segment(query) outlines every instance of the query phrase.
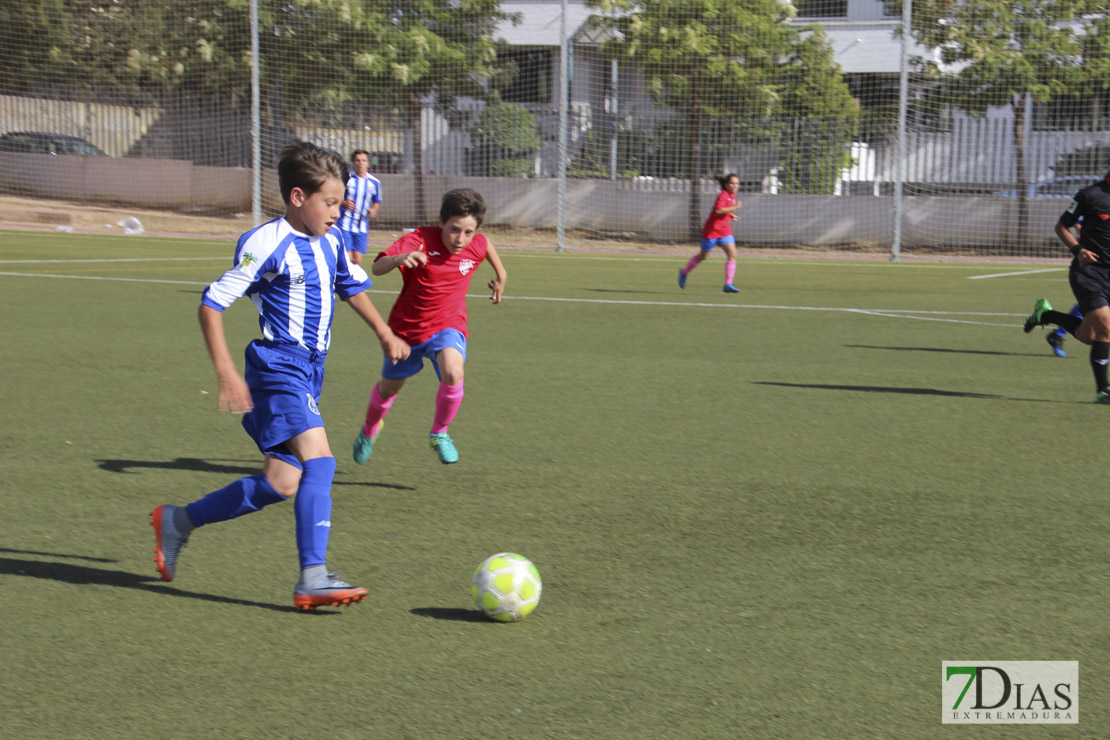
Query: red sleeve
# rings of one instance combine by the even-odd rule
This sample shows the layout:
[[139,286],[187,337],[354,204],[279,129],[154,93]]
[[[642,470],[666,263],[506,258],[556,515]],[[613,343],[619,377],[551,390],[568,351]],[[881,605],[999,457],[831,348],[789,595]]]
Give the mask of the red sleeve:
[[387,256],[392,256],[424,248],[424,242],[419,229],[405,234],[376,256],[374,261]]

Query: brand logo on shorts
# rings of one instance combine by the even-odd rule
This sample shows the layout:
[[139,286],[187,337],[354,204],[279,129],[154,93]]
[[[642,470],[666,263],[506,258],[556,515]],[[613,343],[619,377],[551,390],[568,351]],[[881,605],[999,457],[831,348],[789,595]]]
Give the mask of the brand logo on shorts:
[[308,402],[308,407],[311,412],[319,417],[320,413],[317,403],[314,398],[310,394],[306,394]]
[[1106,220],[1110,219],[1110,214],[1098,214],[1099,218],[1102,220]]
[[474,268],[476,263],[472,260],[466,259],[460,260],[459,268],[462,275],[466,275]]

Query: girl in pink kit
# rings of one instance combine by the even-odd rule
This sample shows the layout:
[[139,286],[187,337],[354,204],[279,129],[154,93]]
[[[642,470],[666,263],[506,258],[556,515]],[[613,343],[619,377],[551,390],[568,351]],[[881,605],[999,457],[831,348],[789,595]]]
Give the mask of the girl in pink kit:
[[722,189],[718,196],[701,232],[700,251],[679,271],[678,282],[680,288],[685,288],[687,277],[691,271],[707,258],[714,247],[719,246],[726,251],[725,281],[723,293],[737,293],[741,290],[734,285],[734,278],[736,270],[736,259],[735,238],[732,232],[731,222],[740,218],[733,213],[742,207],[742,203],[735,197],[740,187],[738,177],[733,173],[718,179]]
[[405,235],[376,257],[371,269],[373,275],[382,275],[394,269],[401,271],[403,281],[402,288],[388,318],[389,328],[413,347],[409,357],[394,364],[388,357],[383,364],[382,377],[373,389],[363,426],[354,443],[353,458],[359,464],[368,462],[385,417],[406,380],[422,369],[424,357],[430,360],[440,382],[436,396],[434,420],[428,442],[443,464],[457,463],[459,455],[447,430],[461,405],[467,342],[466,295],[475,270],[484,260],[491,265],[496,275],[488,284],[494,305],[500,302],[507,277],[497,253],[482,234],[476,233],[484,218],[486,207],[481,195],[471,188],[450,190],[443,198],[438,225],[421,227]]

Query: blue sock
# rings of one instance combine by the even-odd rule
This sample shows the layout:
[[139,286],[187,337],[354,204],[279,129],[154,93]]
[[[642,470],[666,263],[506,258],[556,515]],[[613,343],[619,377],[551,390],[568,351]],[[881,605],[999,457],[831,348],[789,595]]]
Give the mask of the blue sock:
[[301,479],[294,503],[297,548],[301,567],[326,563],[326,555],[331,524],[330,519],[332,502],[330,491],[336,468],[335,457],[322,457],[304,461]]
[[228,520],[256,511],[270,504],[286,500],[272,486],[263,474],[242,478],[219,490],[213,492],[199,500],[186,505],[186,510],[193,523],[197,526]]

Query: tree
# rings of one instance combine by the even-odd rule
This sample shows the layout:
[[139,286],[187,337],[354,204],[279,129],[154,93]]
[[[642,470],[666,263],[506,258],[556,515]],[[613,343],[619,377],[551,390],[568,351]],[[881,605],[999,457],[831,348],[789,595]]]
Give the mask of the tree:
[[[414,128],[417,212],[424,217],[421,116],[426,104],[451,113],[459,96],[496,100],[487,83],[504,77],[492,38],[498,24],[512,17],[500,10],[498,0],[259,0],[260,64],[264,91],[268,91],[271,118],[278,129],[288,126],[282,120],[287,111],[339,112],[348,101],[365,101],[381,109],[402,111]],[[251,61],[250,0],[102,0],[96,5],[69,0],[7,0],[0,5],[0,19],[12,33],[13,43],[0,44],[0,63],[15,75],[5,80],[8,90],[18,91],[40,82],[106,86],[136,92],[178,89],[207,93],[230,93],[243,101],[249,100]]]
[[358,71],[346,89],[351,93],[376,98],[378,102],[397,106],[408,113],[414,132],[414,171],[416,178],[416,212],[421,219],[427,214],[423,184],[422,131],[422,113],[427,101],[446,114],[454,113],[457,97],[496,100],[496,93],[489,88],[488,81],[504,76],[497,59],[493,35],[498,24],[513,17],[500,10],[499,0],[365,0],[361,41],[353,51],[353,68]]
[[[701,131],[705,120],[751,119],[766,120],[781,116],[856,118],[858,108],[832,59],[832,51],[822,31],[787,25],[794,12],[791,4],[778,0],[586,0],[589,6],[602,12],[592,22],[616,32],[602,47],[608,53],[626,59],[642,71],[658,104],[686,111],[686,175],[691,181],[689,227],[695,237],[701,226],[698,183],[702,175]],[[845,142],[833,145],[839,159],[847,156]]]
[[[920,45],[940,51],[940,62],[922,63],[923,70],[938,81],[947,100],[973,116],[983,116],[990,107],[1010,108],[1012,115],[1018,202],[1018,242],[1028,244],[1025,120],[1026,97],[1040,103],[1096,85],[1109,85],[1106,22],[1104,14],[1106,0],[915,0],[911,32]],[[889,8],[901,8],[901,3],[888,1]],[[957,71],[942,73],[941,64]],[[1087,61],[1084,53],[1096,55]]]

